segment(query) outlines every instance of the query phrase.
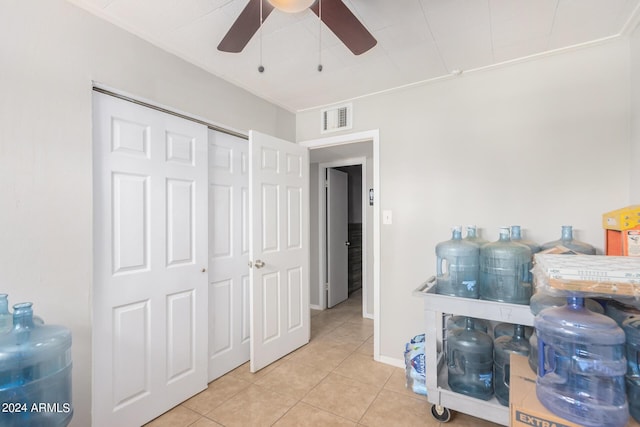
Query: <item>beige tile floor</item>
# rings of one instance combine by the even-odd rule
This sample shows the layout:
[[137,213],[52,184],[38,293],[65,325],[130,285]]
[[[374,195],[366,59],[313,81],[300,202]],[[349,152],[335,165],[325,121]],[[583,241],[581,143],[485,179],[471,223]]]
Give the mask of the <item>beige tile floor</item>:
[[454,414],[450,423],[442,424],[432,418],[429,404],[424,396],[417,395],[405,387],[405,370],[373,361],[373,321],[361,317],[361,295],[355,292],[346,302],[326,311],[312,311],[310,343],[254,374],[250,373],[247,363],[209,384],[207,389],[147,424],[148,427],[273,426],[281,427],[290,426],[449,426],[487,427],[495,424],[460,413]]

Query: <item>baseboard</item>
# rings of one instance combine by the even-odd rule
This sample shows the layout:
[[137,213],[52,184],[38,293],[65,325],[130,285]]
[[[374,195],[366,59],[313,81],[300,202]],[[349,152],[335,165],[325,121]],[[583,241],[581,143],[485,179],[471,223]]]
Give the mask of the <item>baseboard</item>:
[[320,305],[316,305],[310,304],[310,309],[315,310],[323,310],[323,309]]
[[377,361],[389,365],[400,368],[405,368],[405,365],[404,360],[400,359],[393,358],[386,356],[381,356],[377,359],[374,359]]

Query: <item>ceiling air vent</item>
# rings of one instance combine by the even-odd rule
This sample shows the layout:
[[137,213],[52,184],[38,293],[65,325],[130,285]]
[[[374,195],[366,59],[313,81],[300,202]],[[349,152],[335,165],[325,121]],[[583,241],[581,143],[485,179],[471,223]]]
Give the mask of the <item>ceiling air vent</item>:
[[321,132],[324,133],[348,129],[351,129],[352,125],[352,104],[346,104],[335,107],[328,108],[321,111]]

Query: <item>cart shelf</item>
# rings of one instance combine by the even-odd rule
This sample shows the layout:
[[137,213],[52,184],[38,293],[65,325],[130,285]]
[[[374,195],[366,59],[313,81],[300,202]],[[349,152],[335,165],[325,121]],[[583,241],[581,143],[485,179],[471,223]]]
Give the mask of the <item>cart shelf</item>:
[[495,397],[487,401],[482,400],[451,391],[448,386],[447,375],[447,370],[444,366],[444,354],[443,350],[446,339],[446,316],[451,315],[459,315],[495,321],[532,326],[534,318],[531,313],[528,305],[513,304],[440,295],[435,293],[435,277],[432,277],[414,291],[413,295],[422,297],[424,301],[426,326],[425,335],[425,352],[427,399],[433,405],[432,413],[436,418],[446,422],[449,418],[449,409],[461,412],[507,426],[509,422],[509,408],[500,404]]

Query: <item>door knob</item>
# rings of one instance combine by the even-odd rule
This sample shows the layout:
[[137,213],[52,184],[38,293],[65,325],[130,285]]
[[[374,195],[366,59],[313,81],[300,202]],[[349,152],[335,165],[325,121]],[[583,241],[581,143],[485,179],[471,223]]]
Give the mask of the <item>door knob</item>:
[[264,262],[260,260],[256,260],[254,263],[254,266],[259,269],[264,267],[265,265],[265,263]]
[[346,241],[345,244],[346,246],[350,246],[350,241]]

